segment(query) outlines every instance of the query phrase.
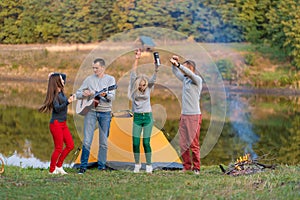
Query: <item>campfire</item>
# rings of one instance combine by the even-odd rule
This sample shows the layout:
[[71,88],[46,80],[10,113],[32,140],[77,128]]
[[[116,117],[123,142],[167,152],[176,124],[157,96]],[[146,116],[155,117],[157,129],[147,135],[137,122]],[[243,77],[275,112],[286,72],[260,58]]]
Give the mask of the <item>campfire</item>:
[[245,154],[245,155],[238,158],[237,158],[235,162],[230,164],[227,170],[226,171],[222,165],[219,165],[223,173],[227,175],[237,176],[241,175],[254,174],[254,173],[261,172],[267,168],[271,169],[275,169],[275,165],[268,165],[260,163],[256,160],[254,160],[252,159],[250,154]]

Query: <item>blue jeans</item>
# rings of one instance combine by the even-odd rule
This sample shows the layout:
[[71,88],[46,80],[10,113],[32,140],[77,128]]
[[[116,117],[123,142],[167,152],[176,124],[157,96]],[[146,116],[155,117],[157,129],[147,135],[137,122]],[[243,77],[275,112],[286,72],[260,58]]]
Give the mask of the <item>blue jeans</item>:
[[88,164],[88,160],[90,153],[90,148],[93,140],[94,132],[96,125],[96,121],[98,121],[99,129],[99,140],[98,161],[98,169],[105,169],[105,166],[107,158],[107,141],[109,134],[111,118],[111,112],[101,112],[89,111],[86,115],[84,121],[84,135],[82,152],[81,159],[81,166],[79,167],[86,169]]

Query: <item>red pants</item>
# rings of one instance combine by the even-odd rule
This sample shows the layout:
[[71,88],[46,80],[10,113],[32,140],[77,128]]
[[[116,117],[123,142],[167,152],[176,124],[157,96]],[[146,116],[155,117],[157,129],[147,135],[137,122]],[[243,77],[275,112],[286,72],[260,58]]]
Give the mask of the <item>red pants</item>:
[[[180,138],[180,143],[181,155],[182,157],[184,170],[200,170],[200,147],[199,143],[200,131],[202,120],[202,116],[201,114],[197,115],[184,115],[182,114],[180,118],[179,130]],[[192,158],[191,160],[190,154],[190,150],[192,153]]]
[[[74,148],[74,144],[71,133],[70,132],[66,123],[67,122],[59,122],[56,120],[52,123],[50,123],[50,129],[53,139],[55,147],[51,157],[50,168],[50,172],[54,171],[56,166],[61,167],[65,158],[66,158],[70,151]],[[63,148],[64,142],[66,145],[64,149]]]

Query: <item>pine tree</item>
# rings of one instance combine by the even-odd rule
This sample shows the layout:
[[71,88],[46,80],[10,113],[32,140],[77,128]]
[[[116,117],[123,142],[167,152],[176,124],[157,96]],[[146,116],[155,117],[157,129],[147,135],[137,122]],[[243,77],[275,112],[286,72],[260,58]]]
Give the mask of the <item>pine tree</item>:
[[269,21],[266,25],[267,34],[268,34],[267,40],[270,44],[279,48],[283,50],[287,54],[298,69],[300,69],[300,13],[299,15],[300,5],[298,1],[292,0],[287,0],[283,1],[275,1],[270,11],[266,15]]
[[0,3],[0,43],[8,44],[12,44],[21,43],[20,38],[17,22],[18,19],[22,12],[22,6],[20,1],[18,0],[1,0]]
[[63,6],[60,11],[63,17],[61,22],[60,23],[61,31],[62,29],[61,37],[65,42],[72,43],[87,43],[91,41],[91,37],[89,33],[91,32],[90,26],[88,18],[90,10],[89,9],[89,3],[84,0],[68,0],[66,1],[65,1]]

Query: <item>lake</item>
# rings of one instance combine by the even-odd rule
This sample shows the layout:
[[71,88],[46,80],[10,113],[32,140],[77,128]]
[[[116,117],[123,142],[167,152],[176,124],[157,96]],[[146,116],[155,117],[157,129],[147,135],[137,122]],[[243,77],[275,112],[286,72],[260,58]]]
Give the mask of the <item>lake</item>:
[[[202,94],[201,105],[203,116],[200,139],[201,145],[201,159],[202,165],[209,165],[228,164],[246,153],[250,153],[253,158],[259,159],[261,163],[294,165],[300,162],[300,134],[299,95],[257,92],[225,90],[226,100],[221,103],[226,105],[224,120],[217,125],[221,129],[220,136],[216,133],[211,144],[208,144],[208,134],[215,134],[212,113],[213,103],[209,92],[205,89]],[[7,80],[1,81],[0,97],[0,155],[4,160],[6,165],[14,165],[24,167],[47,168],[53,148],[52,138],[48,128],[49,114],[37,113],[37,107],[44,101],[46,81]],[[176,144],[180,104],[176,96],[165,88],[158,86],[155,90],[152,100],[154,116],[156,120],[155,125],[162,130],[166,138],[174,145],[174,149],[178,151]],[[76,151],[77,147],[81,147],[81,139],[82,134],[72,108],[70,108],[70,114],[68,118],[68,124],[75,142],[75,149],[70,153],[65,162],[66,166],[71,166],[77,155]],[[130,108],[130,103],[116,101],[115,112],[121,108],[126,109]],[[117,98],[122,99],[122,88]],[[71,91],[71,85],[65,89]],[[208,146],[212,149],[203,149]]]

